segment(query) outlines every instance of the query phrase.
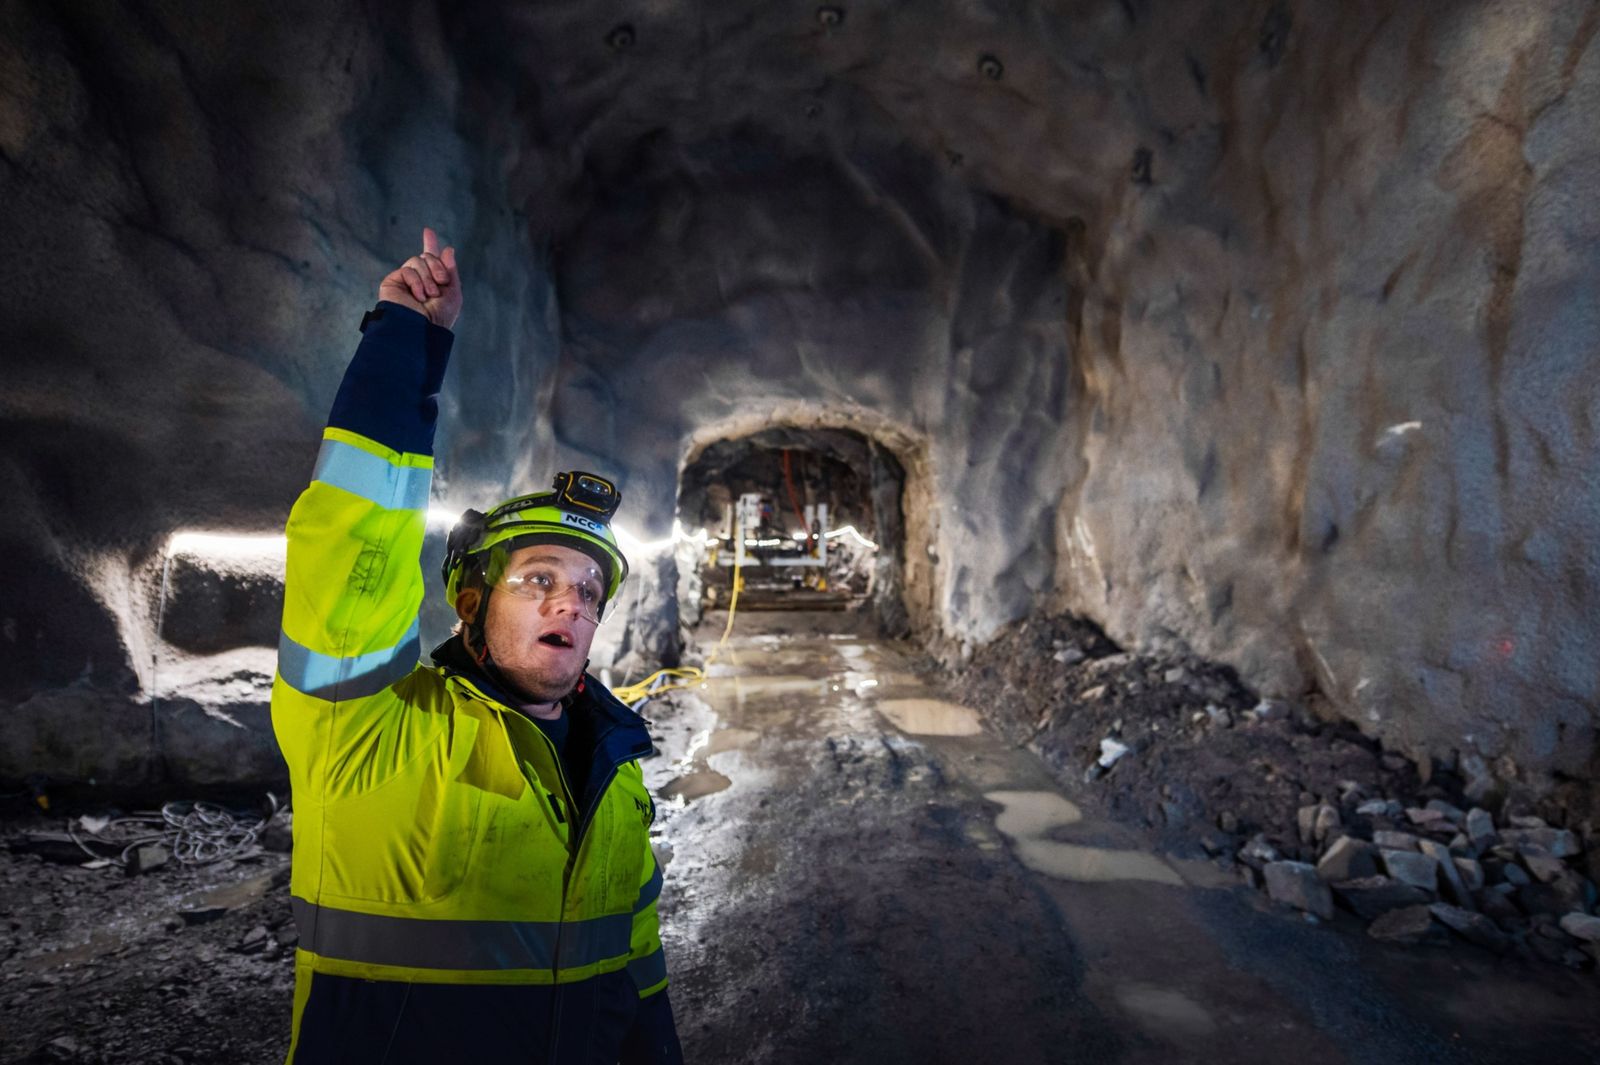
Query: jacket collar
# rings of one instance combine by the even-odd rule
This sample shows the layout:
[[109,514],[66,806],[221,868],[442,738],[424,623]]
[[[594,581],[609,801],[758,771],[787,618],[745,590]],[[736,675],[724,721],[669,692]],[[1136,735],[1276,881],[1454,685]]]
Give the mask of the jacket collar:
[[[585,671],[576,689],[560,701],[576,720],[580,715],[594,719],[590,733],[598,739],[615,729],[634,734],[625,736],[629,750],[648,747],[651,751],[647,721],[625,705],[593,676]],[[466,648],[460,634],[454,634],[431,652],[432,659],[445,673],[463,676],[484,694],[508,709],[514,710],[520,703],[512,698],[485,673]]]

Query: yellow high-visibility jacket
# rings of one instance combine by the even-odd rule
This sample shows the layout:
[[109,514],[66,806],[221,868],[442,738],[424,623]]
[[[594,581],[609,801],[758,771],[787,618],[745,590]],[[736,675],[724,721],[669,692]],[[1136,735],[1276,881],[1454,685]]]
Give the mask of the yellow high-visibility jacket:
[[[662,881],[647,838],[655,810],[636,759],[652,750],[646,724],[590,678],[568,702],[572,743],[589,757],[583,780],[570,780],[549,737],[469,669],[419,664],[418,611],[425,585],[419,564],[429,491],[435,399],[454,336],[407,309],[384,303],[363,325],[364,336],[335,402],[314,475],[289,516],[285,605],[271,717],[291,774],[294,842],[291,895],[299,936],[291,1062],[438,1060],[430,1046],[453,1049],[451,1059],[504,1048],[519,1060],[616,1060],[615,1052],[641,1002],[667,986],[655,905]],[[578,1051],[573,1028],[622,1028],[584,1034]]]

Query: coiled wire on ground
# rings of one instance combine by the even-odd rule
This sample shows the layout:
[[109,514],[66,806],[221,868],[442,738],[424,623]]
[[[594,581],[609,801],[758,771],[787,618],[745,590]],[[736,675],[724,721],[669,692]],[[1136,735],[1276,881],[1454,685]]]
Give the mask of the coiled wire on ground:
[[721,637],[700,667],[677,667],[658,670],[637,683],[614,688],[612,693],[625,704],[636,710],[651,697],[669,691],[692,688],[705,682],[710,668],[730,636],[737,607],[738,598],[743,586],[741,567],[735,566],[733,572],[732,587],[726,624]]
[[263,816],[239,815],[215,804],[201,801],[174,801],[164,804],[159,811],[138,812],[108,819],[78,818],[68,822],[68,835],[92,859],[126,865],[136,847],[159,843],[182,865],[201,865],[241,856],[256,846],[258,836],[278,809],[277,799],[269,794],[270,812]]

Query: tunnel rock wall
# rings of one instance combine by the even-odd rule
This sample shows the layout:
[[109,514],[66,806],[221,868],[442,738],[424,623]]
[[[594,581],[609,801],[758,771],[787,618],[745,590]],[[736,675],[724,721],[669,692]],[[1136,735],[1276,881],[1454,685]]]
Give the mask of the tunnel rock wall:
[[[207,4],[77,5],[20,2],[0,7],[0,209],[8,242],[0,316],[5,382],[0,391],[0,588],[0,776],[136,787],[157,779],[246,786],[282,780],[264,711],[281,600],[281,558],[242,578],[253,589],[248,618],[225,618],[205,595],[187,595],[183,568],[166,618],[174,643],[157,638],[160,573],[170,535],[182,529],[257,535],[280,533],[292,502],[309,478],[327,411],[381,277],[420,245],[420,226],[431,223],[462,248],[462,267],[474,280],[470,314],[458,331],[470,355],[453,365],[439,442],[439,504],[505,493],[538,441],[538,407],[551,379],[555,314],[541,240],[522,212],[527,190],[544,180],[540,154],[522,149],[521,99],[462,80],[455,48],[489,54],[447,33],[431,4],[398,5],[377,13],[338,3],[226,9]],[[461,401],[493,432],[455,433]],[[232,626],[266,658],[234,662]]]
[[[0,260],[6,387],[0,391],[0,577],[10,598],[0,617],[0,774],[115,772],[159,762],[161,661],[223,736],[255,712],[270,657],[260,617],[224,617],[224,640],[184,615],[162,640],[154,580],[172,531],[274,532],[311,471],[319,428],[378,282],[431,222],[460,247],[469,294],[442,406],[434,505],[452,511],[543,484],[552,469],[573,465],[619,475],[627,497],[622,524],[644,541],[669,534],[678,474],[698,449],[777,425],[859,431],[904,470],[903,597],[912,629],[959,649],[1036,610],[1081,610],[1129,646],[1183,648],[1230,663],[1265,694],[1308,696],[1393,744],[1591,776],[1597,710],[1595,357],[1600,326],[1597,10],[1593,0],[1315,4],[1305,0],[769,5],[415,3],[372,10],[340,3],[222,11],[196,2],[91,7],[18,2],[0,8],[0,201],[15,254]],[[671,563],[640,558],[662,608],[622,646],[672,643]],[[78,739],[108,721],[127,749],[96,759]],[[185,585],[178,609],[218,609]],[[425,627],[442,634],[449,612],[434,602]]]
[[1221,126],[1192,125],[1154,159],[1150,184],[1131,183],[1080,270],[1093,281],[1081,328],[1082,405],[1076,422],[1085,469],[1059,514],[1063,599],[1127,642],[1184,646],[1231,663],[1268,694],[1320,695],[1326,707],[1412,753],[1500,762],[1501,773],[1593,775],[1600,674],[1595,638],[1600,497],[1595,490],[1596,357],[1600,355],[1600,153],[1585,121],[1600,100],[1594,4],[1296,5],[1276,60],[1264,36],[1242,68],[1169,66],[1151,101],[1185,100]]
[[[780,417],[816,425],[866,412],[926,446],[928,479],[907,489],[923,535],[907,549],[918,629],[971,644],[1048,599],[1096,619],[1125,644],[1191,651],[1231,663],[1264,694],[1305,697],[1413,754],[1462,752],[1511,772],[1593,774],[1596,693],[1592,366],[1596,350],[1596,153],[1582,116],[1595,113],[1597,6],[1591,3],[1127,4],[850,6],[831,29],[802,29],[788,12],[742,15],[712,4],[691,46],[668,14],[630,24],[638,43],[609,65],[554,62],[552,99],[603,85],[611,104],[578,111],[581,135],[620,148],[591,157],[580,221],[565,232],[559,265],[567,356],[553,409],[557,441],[626,469],[659,531],[682,440]],[[562,31],[600,36],[608,16],[560,6]]]

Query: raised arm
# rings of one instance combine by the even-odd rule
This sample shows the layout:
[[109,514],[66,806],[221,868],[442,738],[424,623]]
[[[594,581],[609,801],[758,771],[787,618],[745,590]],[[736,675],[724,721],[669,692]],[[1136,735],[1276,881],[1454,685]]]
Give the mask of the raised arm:
[[421,657],[417,620],[424,584],[419,564],[430,489],[437,399],[462,301],[453,248],[440,249],[437,234],[425,228],[422,251],[382,279],[377,307],[362,321],[362,339],[334,401],[311,483],[295,503],[287,525],[288,553],[284,611],[273,700],[274,727],[292,774],[297,805],[327,789],[350,791],[377,784],[430,725],[393,721],[401,705],[398,691]]

